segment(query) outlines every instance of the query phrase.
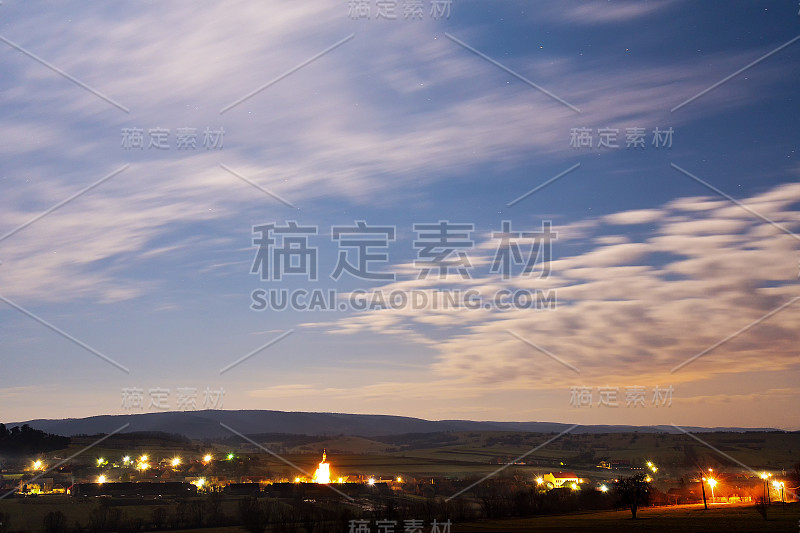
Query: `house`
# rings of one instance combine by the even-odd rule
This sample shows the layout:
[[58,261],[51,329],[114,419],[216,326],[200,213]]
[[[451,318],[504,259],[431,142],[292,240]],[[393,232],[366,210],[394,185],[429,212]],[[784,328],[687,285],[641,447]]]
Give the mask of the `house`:
[[548,488],[559,488],[566,485],[568,487],[573,484],[578,484],[583,481],[577,477],[574,472],[557,472],[555,473],[548,473],[541,477]]

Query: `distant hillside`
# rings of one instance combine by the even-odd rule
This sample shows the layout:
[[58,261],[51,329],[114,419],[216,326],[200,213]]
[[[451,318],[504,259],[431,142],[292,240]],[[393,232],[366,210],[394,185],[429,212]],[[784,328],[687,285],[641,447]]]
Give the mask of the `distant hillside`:
[[[95,416],[86,418],[55,420],[42,419],[6,424],[9,428],[17,425],[28,424],[33,428],[49,433],[67,436],[86,434],[110,433],[129,423],[124,432],[152,431],[183,435],[193,439],[213,439],[229,437],[233,434],[219,424],[222,423],[245,435],[269,433],[300,434],[323,436],[342,435],[370,437],[417,433],[431,433],[447,431],[504,431],[550,433],[557,433],[567,430],[572,424],[545,422],[503,422],[456,420],[433,421],[409,417],[382,415],[272,411],[268,410],[204,410],[198,411]],[[671,426],[614,426],[592,425],[575,428],[574,433],[661,432],[675,433],[680,432]],[[687,431],[776,431],[772,428],[715,428],[683,427]]]

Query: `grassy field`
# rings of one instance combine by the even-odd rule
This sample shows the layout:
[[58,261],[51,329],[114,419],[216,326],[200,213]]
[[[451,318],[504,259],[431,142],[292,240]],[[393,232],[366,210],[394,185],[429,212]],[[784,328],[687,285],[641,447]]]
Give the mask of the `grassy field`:
[[[623,533],[628,532],[664,532],[679,531],[684,533],[727,532],[745,532],[796,533],[800,522],[800,504],[786,504],[785,509],[776,504],[770,508],[767,522],[749,505],[713,505],[706,511],[701,505],[649,508],[640,509],[637,520],[632,520],[629,511],[607,511],[532,518],[483,521],[471,523],[454,523],[450,533],[480,533],[503,532],[514,533],[532,531],[550,532],[563,531],[582,531]],[[85,522],[86,515],[96,502],[81,503],[65,498],[60,500],[37,503],[4,500],[0,502],[0,512],[11,513],[10,530],[40,531],[43,516],[49,510],[61,510],[69,519],[70,524],[79,519]],[[148,516],[155,506],[145,505],[133,507],[124,507],[125,512],[133,516]],[[226,531],[241,532],[246,530],[236,527],[180,530],[184,533],[196,532],[213,533]],[[232,514],[236,511],[232,507],[228,509]]]
[[[83,499],[66,496],[48,496],[44,497],[23,499],[8,499],[0,500],[0,513],[7,513],[10,517],[10,523],[6,525],[9,531],[41,531],[43,519],[48,512],[55,511],[61,511],[66,517],[70,528],[78,521],[86,527],[89,514],[101,504],[97,499]],[[160,507],[169,510],[173,510],[176,504],[172,502],[165,501],[161,503],[144,502],[140,504],[119,506],[118,508],[129,518],[141,518],[146,521],[150,520],[153,510]],[[223,511],[230,516],[236,516],[238,500],[230,499],[223,502]],[[209,532],[213,529],[209,528],[202,531]]]
[[796,533],[800,519],[800,504],[786,504],[785,510],[778,506],[771,506],[766,522],[751,506],[717,505],[705,510],[702,505],[640,509],[636,520],[632,520],[630,511],[616,511],[594,512],[562,516],[486,521],[467,524],[458,524],[453,529],[453,533],[528,532],[582,531],[623,533],[628,532],[668,532],[677,531],[685,533],[728,532],[754,533],[763,531],[773,533],[783,532]]

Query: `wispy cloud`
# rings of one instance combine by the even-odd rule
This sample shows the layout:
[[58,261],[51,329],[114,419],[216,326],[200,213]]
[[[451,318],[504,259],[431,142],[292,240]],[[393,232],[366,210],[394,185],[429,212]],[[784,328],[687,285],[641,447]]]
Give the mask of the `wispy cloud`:
[[[679,373],[669,375],[672,367],[797,295],[795,258],[798,250],[792,238],[730,206],[705,198],[684,198],[651,211],[625,212],[590,220],[595,232],[610,230],[603,222],[647,223],[652,227],[640,241],[600,244],[578,255],[558,258],[551,262],[552,275],[546,280],[520,278],[504,281],[485,275],[461,284],[489,295],[500,288],[556,288],[558,296],[558,310],[384,310],[360,313],[337,322],[329,333],[381,332],[422,344],[439,354],[432,368],[436,375],[478,384],[528,385],[539,387],[570,386],[575,377],[556,364],[508,336],[507,330],[515,331],[581,369],[581,378],[655,383],[703,381],[708,375],[757,371],[767,364],[773,369],[796,368],[796,327],[800,311],[789,307]],[[800,187],[785,184],[743,201],[757,206],[791,227],[800,227],[800,217],[787,207],[800,199]],[[389,290],[431,290],[442,285],[438,280],[402,280],[383,288]],[[420,333],[422,324],[436,327],[428,335]],[[698,211],[697,205],[714,206]]]

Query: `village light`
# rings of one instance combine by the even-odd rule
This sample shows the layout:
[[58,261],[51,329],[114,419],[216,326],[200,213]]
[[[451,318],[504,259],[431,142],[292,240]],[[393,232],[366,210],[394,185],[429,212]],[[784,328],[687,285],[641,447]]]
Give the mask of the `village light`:
[[179,466],[181,461],[179,457],[176,457],[172,459],[171,464],[174,468],[175,467]]
[[100,475],[97,479],[98,483],[101,484],[105,483],[106,481],[106,476],[102,475]]
[[607,486],[604,484],[600,486],[600,490],[604,493],[608,491],[609,490]]
[[33,463],[32,468],[33,466],[33,470],[38,470],[42,469],[42,461],[40,460],[35,460]]
[[212,460],[212,456],[210,454],[206,454],[203,459],[203,462],[207,463],[211,461]]
[[574,482],[571,484],[571,488],[573,491],[577,491],[579,488],[578,484]]
[[330,465],[326,461],[326,452],[327,451],[323,450],[322,460],[319,464],[312,477],[312,482],[320,484],[326,484],[330,483]]
[[234,454],[233,453],[229,453],[227,456],[227,460],[232,460],[234,458]]
[[541,477],[537,477],[536,480],[537,485],[542,485],[544,483],[544,479]]
[[129,456],[124,456],[123,458],[123,462],[125,465],[129,464],[131,460]]
[[147,455],[142,455],[140,458],[140,462],[147,462],[149,458]]
[[102,466],[104,462],[104,457],[103,459],[102,457],[97,459],[97,464],[98,466]]
[[368,483],[370,486],[374,486],[375,482],[375,479],[371,477],[368,479]]

